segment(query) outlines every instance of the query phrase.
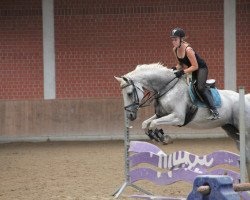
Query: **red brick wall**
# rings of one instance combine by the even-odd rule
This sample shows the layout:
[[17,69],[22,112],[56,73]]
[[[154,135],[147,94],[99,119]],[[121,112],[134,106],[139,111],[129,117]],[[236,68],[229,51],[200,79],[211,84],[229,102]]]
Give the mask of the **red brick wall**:
[[237,1],[237,24],[236,28],[237,32],[237,85],[240,86],[245,86],[246,91],[249,93],[250,91],[250,48],[249,44],[250,38],[250,1],[248,0],[241,0]]
[[157,62],[161,62],[167,65],[171,65],[175,64],[175,59],[173,54],[171,41],[169,38],[169,33],[171,29],[177,26],[183,27],[186,31],[189,37],[188,41],[192,44],[193,48],[199,52],[206,61],[210,68],[210,77],[217,78],[219,87],[223,87],[223,9],[223,1],[219,1],[215,0],[211,1],[151,1],[147,0],[141,1],[131,0],[111,1],[89,1],[55,0],[55,6],[56,54],[57,76],[57,98],[120,97],[120,90],[117,83],[112,76],[117,75],[122,75],[132,70],[138,64]]
[[[217,79],[219,89],[224,87],[223,16],[223,1],[192,0],[188,1],[184,0],[157,1],[145,0],[141,1],[133,0],[54,0],[55,12],[56,77],[56,86],[57,98],[62,99],[95,98],[121,98],[119,87],[113,76],[122,75],[134,69],[137,64],[161,62],[167,65],[175,64],[171,41],[168,36],[171,29],[177,26],[184,28],[189,37],[187,40],[192,46],[206,61],[209,67],[210,73],[209,77]],[[41,1],[24,0],[14,1],[5,0],[0,2],[0,99],[43,99],[42,27]],[[248,80],[250,66],[247,60],[250,54],[250,50],[247,43],[250,38],[249,29],[250,11],[249,0],[238,0],[237,5],[237,47],[238,85],[245,85],[248,93],[250,90],[250,84]]]
[[43,98],[43,84],[42,39],[42,18],[41,1],[25,0],[21,1],[7,0],[0,2],[0,99],[39,99]]

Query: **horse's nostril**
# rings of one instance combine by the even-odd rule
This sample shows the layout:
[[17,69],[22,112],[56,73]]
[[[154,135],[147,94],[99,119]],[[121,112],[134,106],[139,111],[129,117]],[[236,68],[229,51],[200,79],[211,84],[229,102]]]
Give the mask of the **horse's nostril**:
[[130,114],[130,118],[133,118],[133,114]]

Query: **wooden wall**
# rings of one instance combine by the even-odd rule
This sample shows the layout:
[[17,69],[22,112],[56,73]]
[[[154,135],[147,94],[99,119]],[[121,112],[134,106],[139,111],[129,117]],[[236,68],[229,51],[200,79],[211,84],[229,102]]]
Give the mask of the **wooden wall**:
[[[83,100],[46,100],[20,101],[0,101],[0,141],[20,140],[20,138],[26,138],[26,140],[31,140],[35,138],[39,140],[50,138],[56,138],[60,140],[65,139],[82,139],[80,140],[93,139],[97,140],[106,139],[119,139],[123,138],[124,126],[124,121],[123,102],[119,99],[85,99]],[[140,137],[145,137],[141,125],[143,120],[153,115],[154,111],[150,108],[144,108],[139,111],[138,119],[130,124],[134,127],[131,130],[131,135],[137,135]],[[194,133],[198,135],[201,134],[214,133],[214,131],[209,130],[203,131],[196,131],[189,129],[176,127],[162,127],[169,133],[174,134],[187,134]],[[221,130],[217,130],[216,132],[221,133]]]

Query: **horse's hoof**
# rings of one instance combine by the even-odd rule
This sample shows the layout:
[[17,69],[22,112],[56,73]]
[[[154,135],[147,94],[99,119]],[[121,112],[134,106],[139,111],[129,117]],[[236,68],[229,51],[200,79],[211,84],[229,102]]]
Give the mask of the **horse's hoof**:
[[173,144],[171,143],[173,143],[173,139],[168,135],[164,135],[164,137],[163,141],[161,141],[163,145]]
[[173,140],[169,135],[165,134],[164,133],[162,129],[159,130],[159,131],[161,135],[160,140],[161,141],[163,145],[172,144],[173,142]]
[[164,133],[162,129],[158,130],[159,129],[156,129],[155,133],[159,139],[162,144],[165,145],[173,143],[173,139],[168,135]]

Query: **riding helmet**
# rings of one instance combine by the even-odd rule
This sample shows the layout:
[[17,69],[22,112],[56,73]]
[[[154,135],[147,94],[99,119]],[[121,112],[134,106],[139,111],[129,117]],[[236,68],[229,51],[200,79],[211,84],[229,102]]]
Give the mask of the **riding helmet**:
[[170,34],[170,37],[178,37],[182,38],[185,37],[185,33],[183,29],[176,27],[178,28],[173,29]]

